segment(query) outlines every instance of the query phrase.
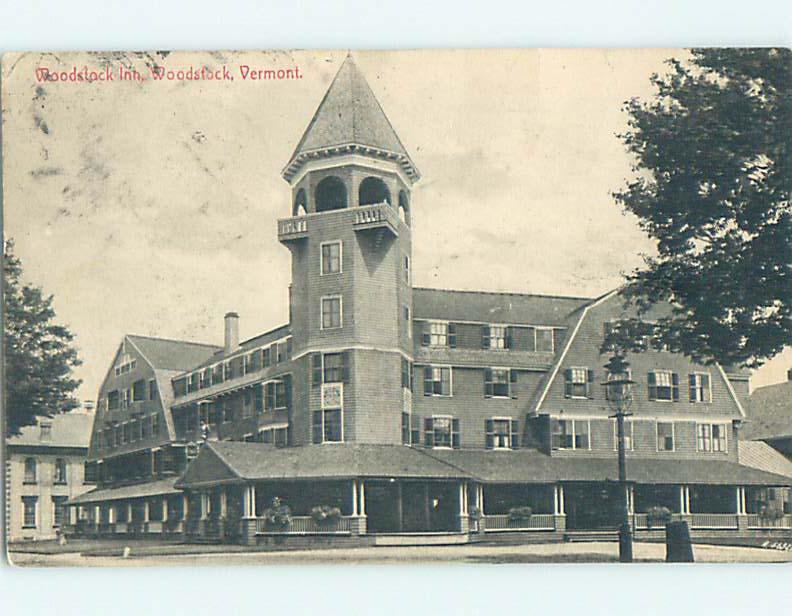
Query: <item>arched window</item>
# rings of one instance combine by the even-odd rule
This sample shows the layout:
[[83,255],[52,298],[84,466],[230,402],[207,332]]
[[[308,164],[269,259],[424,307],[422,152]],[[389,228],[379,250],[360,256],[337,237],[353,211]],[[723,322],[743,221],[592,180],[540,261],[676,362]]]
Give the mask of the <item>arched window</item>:
[[342,180],[334,176],[329,176],[320,181],[316,188],[316,194],[315,198],[316,212],[321,212],[347,208],[347,193],[346,188]]
[[372,177],[367,177],[361,182],[359,190],[359,205],[362,206],[387,202],[389,205],[391,202],[391,195],[385,183],[380,178]]
[[300,188],[297,192],[294,202],[293,207],[293,216],[301,216],[307,214],[307,200],[306,193],[304,188]]
[[399,216],[403,222],[405,222],[409,227],[410,223],[410,218],[409,199],[406,192],[402,189],[399,193]]

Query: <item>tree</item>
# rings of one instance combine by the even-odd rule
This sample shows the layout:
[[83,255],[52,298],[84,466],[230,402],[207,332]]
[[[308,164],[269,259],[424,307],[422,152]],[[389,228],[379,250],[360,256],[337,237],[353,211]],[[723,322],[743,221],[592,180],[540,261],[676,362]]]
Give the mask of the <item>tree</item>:
[[6,435],[18,434],[22,426],[35,424],[37,415],[48,416],[75,408],[79,404],[73,394],[82,382],[72,377],[72,369],[82,363],[72,345],[74,335],[65,327],[54,323],[55,313],[52,307],[53,296],[44,297],[41,289],[22,282],[22,268],[20,260],[13,254],[13,241],[6,242],[4,254],[4,287],[3,291],[5,322],[4,341]]
[[[641,228],[657,242],[657,257],[645,257],[645,266],[629,275],[624,298],[638,308],[638,318],[621,323],[607,344],[635,351],[648,336],[654,343],[685,354],[697,362],[756,367],[792,342],[792,212],[790,202],[792,135],[792,52],[788,49],[694,49],[687,60],[670,59],[667,75],[650,77],[657,91],[651,101],[631,100],[624,104],[629,117],[628,131],[620,137],[635,158],[635,178],[613,196],[624,209],[638,216]],[[660,301],[671,305],[670,314],[651,323],[642,319],[648,309]]]

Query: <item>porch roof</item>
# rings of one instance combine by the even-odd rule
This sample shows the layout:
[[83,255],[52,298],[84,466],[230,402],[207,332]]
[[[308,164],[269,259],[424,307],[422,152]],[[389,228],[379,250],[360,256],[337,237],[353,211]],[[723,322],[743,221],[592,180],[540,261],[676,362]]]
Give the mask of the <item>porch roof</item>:
[[335,479],[365,477],[375,478],[410,478],[433,479],[470,478],[468,474],[462,470],[426,454],[421,450],[398,445],[342,444],[308,445],[300,447],[278,448],[268,444],[225,441],[210,441],[204,446],[196,459],[192,462],[183,476],[177,483],[177,487],[188,487],[246,480],[282,480]]
[[127,485],[113,488],[99,489],[98,488],[70,499],[66,504],[83,504],[96,503],[115,500],[138,498],[180,493],[180,491],[173,486],[177,478],[169,478],[146,483]]
[[[535,450],[525,450],[512,451],[468,450],[431,450],[426,454],[452,465],[474,478],[487,483],[549,483],[561,481],[618,481],[618,468],[615,454],[611,457],[572,457],[550,456]],[[644,484],[709,484],[786,486],[792,484],[792,478],[768,472],[733,462],[718,460],[627,458],[627,476],[629,481]]]

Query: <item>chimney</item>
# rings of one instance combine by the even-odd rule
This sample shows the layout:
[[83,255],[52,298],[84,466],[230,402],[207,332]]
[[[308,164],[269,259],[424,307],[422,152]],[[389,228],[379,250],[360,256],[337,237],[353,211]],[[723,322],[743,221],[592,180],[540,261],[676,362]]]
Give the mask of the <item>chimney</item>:
[[225,316],[225,319],[224,349],[227,354],[238,349],[239,345],[239,315],[235,312],[228,312]]

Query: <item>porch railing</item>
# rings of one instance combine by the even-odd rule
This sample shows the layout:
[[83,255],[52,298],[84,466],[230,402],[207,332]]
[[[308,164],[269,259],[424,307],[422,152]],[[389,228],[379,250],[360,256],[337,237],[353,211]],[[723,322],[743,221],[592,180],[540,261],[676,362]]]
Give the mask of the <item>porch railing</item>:
[[316,522],[311,516],[293,516],[288,526],[281,528],[274,528],[268,524],[266,519],[262,518],[256,518],[256,534],[287,534],[294,535],[317,534],[351,534],[350,517],[342,517],[333,521]]
[[792,529],[792,514],[786,514],[779,518],[772,519],[756,514],[748,514],[748,518],[747,522],[748,528],[757,529],[772,529],[776,528],[785,529]]
[[496,514],[494,515],[486,515],[481,519],[481,523],[485,532],[502,531],[545,530],[555,530],[555,522],[553,514],[532,514],[529,518],[512,520],[508,514]]
[[693,513],[691,516],[691,527],[700,529],[702,528],[713,529],[726,528],[730,529],[737,528],[738,522],[736,514],[721,514],[699,513]]

